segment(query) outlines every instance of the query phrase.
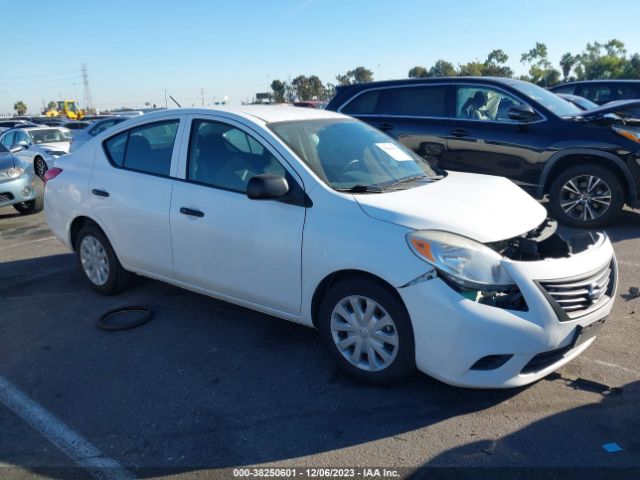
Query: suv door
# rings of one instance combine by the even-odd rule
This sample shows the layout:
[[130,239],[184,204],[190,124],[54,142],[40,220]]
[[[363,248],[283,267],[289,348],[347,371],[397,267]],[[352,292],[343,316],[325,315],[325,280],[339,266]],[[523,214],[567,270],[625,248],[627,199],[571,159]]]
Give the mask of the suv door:
[[447,169],[508,177],[532,193],[537,185],[541,168],[538,162],[542,150],[552,141],[551,132],[544,117],[538,113],[538,118],[526,123],[510,119],[508,112],[511,107],[526,103],[504,90],[495,87],[469,84],[456,86],[455,97],[455,126],[448,141],[449,154],[442,166]]
[[232,301],[237,300],[291,314],[299,314],[301,299],[301,260],[302,236],[306,209],[304,204],[296,203],[289,197],[278,200],[251,200],[246,195],[246,185],[251,177],[265,173],[281,175],[287,179],[291,191],[303,194],[301,180],[282,158],[255,132],[238,122],[212,114],[189,116],[190,134],[185,131],[183,144],[190,144],[183,149],[180,168],[183,181],[176,182],[171,203],[170,218],[176,279]]
[[421,84],[373,89],[362,92],[340,108],[339,111],[366,122],[379,129],[396,139],[435,166],[439,166],[447,153],[447,137],[453,125],[448,113],[450,103],[447,84]]
[[125,267],[154,276],[172,276],[173,268],[169,221],[170,200],[177,166],[176,158],[179,147],[179,131],[184,120],[184,115],[172,115],[138,125],[109,137],[96,147],[96,157],[90,182],[91,208],[94,216],[106,232],[120,260]]

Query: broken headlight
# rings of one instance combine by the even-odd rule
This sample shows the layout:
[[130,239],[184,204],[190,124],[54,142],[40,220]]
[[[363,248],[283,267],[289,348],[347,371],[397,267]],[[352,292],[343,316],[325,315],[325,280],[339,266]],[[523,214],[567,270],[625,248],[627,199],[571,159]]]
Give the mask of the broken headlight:
[[410,247],[417,256],[434,266],[438,271],[463,288],[473,289],[479,291],[489,291],[514,285],[514,281],[502,265],[502,257],[499,253],[480,243],[465,237],[444,231],[426,230],[413,232],[407,235],[407,240]]

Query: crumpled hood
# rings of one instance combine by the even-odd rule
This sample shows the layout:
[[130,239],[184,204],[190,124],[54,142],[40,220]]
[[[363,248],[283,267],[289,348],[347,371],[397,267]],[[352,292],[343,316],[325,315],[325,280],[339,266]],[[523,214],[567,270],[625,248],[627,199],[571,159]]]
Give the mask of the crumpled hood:
[[581,112],[575,116],[587,118],[596,118],[609,113],[621,113],[633,109],[640,108],[640,100],[621,100],[609,102],[597,108]]
[[69,154],[70,142],[56,142],[54,143],[44,143],[38,144],[38,148],[39,147],[49,150],[56,151],[62,151]]
[[0,171],[3,170],[11,168],[16,166],[16,157],[12,154],[10,153],[0,152]]
[[545,219],[547,215],[546,209],[523,190],[508,179],[502,177],[454,172],[449,172],[446,177],[433,183],[408,189],[377,194],[364,194],[354,195],[364,212],[373,218],[414,229],[429,229],[442,230],[459,234],[484,243],[508,239],[525,233],[539,226]]

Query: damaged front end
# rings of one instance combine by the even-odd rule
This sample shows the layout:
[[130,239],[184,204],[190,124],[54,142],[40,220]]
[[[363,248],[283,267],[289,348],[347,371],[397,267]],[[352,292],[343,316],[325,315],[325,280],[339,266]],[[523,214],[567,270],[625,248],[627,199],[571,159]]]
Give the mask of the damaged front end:
[[567,239],[557,232],[557,222],[547,218],[540,226],[524,234],[509,239],[484,244],[508,259],[519,261],[537,261],[552,258],[565,258],[584,251],[597,242],[599,236],[591,232],[585,232],[579,233]]

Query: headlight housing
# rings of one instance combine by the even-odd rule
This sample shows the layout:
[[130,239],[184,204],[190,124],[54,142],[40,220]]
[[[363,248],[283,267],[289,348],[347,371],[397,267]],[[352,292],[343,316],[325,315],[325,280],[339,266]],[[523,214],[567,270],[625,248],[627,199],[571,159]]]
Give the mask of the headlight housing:
[[617,133],[617,134],[637,143],[640,143],[640,129],[638,129],[626,126],[621,126],[613,125],[612,130]]
[[26,172],[25,168],[21,167],[12,167],[7,169],[0,171],[0,180],[7,180],[17,178],[25,174]]
[[62,151],[49,150],[45,150],[45,154],[52,156],[61,156],[66,154],[66,152]]
[[434,266],[439,271],[461,286],[469,289],[488,290],[513,286],[515,283],[502,264],[502,256],[495,251],[480,243],[465,237],[445,231],[425,230],[408,233],[407,238],[409,246],[418,257]]

